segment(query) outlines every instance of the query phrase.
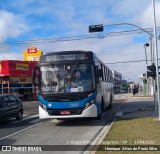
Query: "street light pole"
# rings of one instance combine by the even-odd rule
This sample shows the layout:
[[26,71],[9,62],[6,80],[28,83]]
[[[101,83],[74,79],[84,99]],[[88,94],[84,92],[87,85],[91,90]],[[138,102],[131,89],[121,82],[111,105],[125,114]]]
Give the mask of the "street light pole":
[[153,11],[153,15],[154,29],[154,50],[156,58],[155,57],[156,61],[156,73],[157,79],[156,77],[157,81],[157,90],[158,104],[158,118],[160,121],[160,100],[159,85],[159,78],[158,63],[158,56],[157,41],[156,26],[156,22],[155,7],[155,2],[156,1],[152,0]]
[[152,37],[150,36],[149,40],[150,38],[150,57],[151,61],[150,64],[152,65],[154,62],[154,56],[152,48]]
[[[148,34],[150,35],[148,36],[154,37],[154,35],[150,32],[145,29],[142,28],[137,25],[130,23],[116,23],[116,24],[102,25],[102,24],[100,25],[104,27],[107,26],[114,26],[123,25],[127,25],[135,27],[143,31]],[[156,39],[160,40],[160,37],[156,37]]]
[[[151,78],[151,96],[153,93],[154,99],[154,106],[155,112],[157,115],[158,108],[156,100],[156,84],[155,79]],[[155,64],[155,61],[154,54],[155,56],[154,51],[154,47],[153,49],[154,45],[153,41],[152,40],[152,36],[150,36],[150,49],[151,53],[150,58],[151,56],[151,61],[150,65]],[[153,44],[153,45],[152,46],[152,42]]]
[[[147,77],[147,83],[144,83],[144,95],[146,95],[146,90],[147,92],[147,97],[149,94],[149,79]],[[147,44],[144,44],[145,51],[146,63],[148,67],[148,65],[147,55],[146,48],[149,47],[149,43],[145,43]]]
[[147,44],[144,44],[145,51],[146,61],[147,67],[148,65],[147,56],[146,47],[150,46],[149,45],[149,43],[145,43]]

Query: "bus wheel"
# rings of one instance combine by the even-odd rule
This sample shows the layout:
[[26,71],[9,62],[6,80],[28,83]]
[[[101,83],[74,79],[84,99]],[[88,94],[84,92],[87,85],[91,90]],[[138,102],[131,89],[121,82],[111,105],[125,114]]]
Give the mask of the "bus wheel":
[[108,107],[108,108],[112,108],[112,95],[110,98],[110,103]]

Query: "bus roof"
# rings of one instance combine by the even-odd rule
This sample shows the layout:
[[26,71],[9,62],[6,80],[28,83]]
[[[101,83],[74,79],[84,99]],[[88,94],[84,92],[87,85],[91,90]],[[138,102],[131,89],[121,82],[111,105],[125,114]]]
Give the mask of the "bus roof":
[[41,56],[53,55],[57,55],[66,54],[70,54],[74,53],[78,54],[83,53],[92,53],[94,58],[95,58],[104,65],[110,70],[108,66],[97,56],[97,54],[92,51],[78,50],[71,50],[67,51],[60,51],[50,52],[43,55]]
[[91,51],[77,50],[72,50],[68,51],[58,51],[46,53],[45,55],[53,55],[62,54],[66,54],[69,53],[67,54],[72,53],[78,52],[77,53],[92,52]]

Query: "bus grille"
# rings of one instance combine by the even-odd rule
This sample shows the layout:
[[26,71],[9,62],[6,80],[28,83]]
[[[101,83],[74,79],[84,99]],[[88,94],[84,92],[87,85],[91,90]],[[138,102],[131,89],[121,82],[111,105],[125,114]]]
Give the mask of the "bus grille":
[[[70,114],[68,115],[78,115],[82,114],[83,108],[78,108],[80,109],[75,109],[65,110],[67,109],[61,110],[55,110],[49,109],[47,110],[49,115],[61,115],[60,112],[61,111],[65,111],[63,110],[68,111],[70,111]],[[64,116],[64,115],[63,114],[63,116]]]

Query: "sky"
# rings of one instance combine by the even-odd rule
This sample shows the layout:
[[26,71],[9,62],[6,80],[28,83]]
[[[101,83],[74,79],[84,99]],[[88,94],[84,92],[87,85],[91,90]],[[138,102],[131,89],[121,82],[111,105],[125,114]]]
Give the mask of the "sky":
[[[56,51],[77,50],[86,50],[95,52],[100,59],[109,66],[110,69],[122,73],[124,79],[137,82],[139,81],[138,76],[146,72],[147,65],[145,61],[139,62],[129,62],[132,61],[146,60],[144,44],[146,43],[150,43],[150,36],[134,26],[123,24],[125,25],[114,26],[111,24],[124,23],[128,23],[133,24],[145,29],[150,27],[153,31],[153,19],[152,0],[37,0],[0,0],[0,60],[10,59],[11,60],[23,60],[23,52],[32,46],[42,50],[44,53]],[[156,14],[157,36],[160,35],[160,17],[159,18],[160,10],[160,0],[155,0],[156,8]],[[101,24],[105,25],[103,32],[93,33],[89,33],[88,27],[91,25],[97,25]],[[146,48],[148,61],[150,59],[150,46]],[[158,39],[158,51],[160,45]],[[116,63],[118,62],[127,62],[125,63]],[[150,65],[150,60],[147,64]],[[106,26],[111,25],[113,26]]]

